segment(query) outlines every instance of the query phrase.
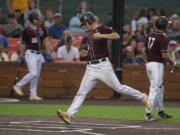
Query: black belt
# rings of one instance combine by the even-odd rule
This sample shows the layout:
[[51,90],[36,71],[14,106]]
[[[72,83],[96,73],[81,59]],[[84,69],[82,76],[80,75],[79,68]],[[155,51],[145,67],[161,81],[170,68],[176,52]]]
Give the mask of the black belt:
[[40,54],[42,53],[40,51],[32,50],[31,49],[31,53]]
[[103,58],[99,59],[86,62],[88,63],[86,64],[97,64],[102,62],[107,61],[107,58]]

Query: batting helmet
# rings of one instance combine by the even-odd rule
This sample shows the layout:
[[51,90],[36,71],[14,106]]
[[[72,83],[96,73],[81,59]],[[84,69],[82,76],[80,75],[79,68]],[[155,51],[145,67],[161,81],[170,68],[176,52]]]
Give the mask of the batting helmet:
[[31,12],[29,16],[29,20],[32,24],[33,22],[33,20],[37,19],[35,20],[39,19],[39,17],[38,13],[32,12],[32,14]]
[[163,30],[165,30],[166,29],[169,22],[168,18],[164,16],[159,16],[161,17],[158,17],[155,23],[155,25],[158,29]]
[[80,15],[80,19],[81,23],[80,26],[83,26],[87,21],[90,25],[91,24],[96,21],[96,19],[95,15],[91,12],[86,12]]

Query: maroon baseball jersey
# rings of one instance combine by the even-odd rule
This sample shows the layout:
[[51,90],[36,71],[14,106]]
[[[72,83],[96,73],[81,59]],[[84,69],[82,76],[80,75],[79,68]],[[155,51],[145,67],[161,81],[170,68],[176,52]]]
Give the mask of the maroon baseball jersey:
[[47,33],[45,29],[41,27],[38,27],[37,30],[33,29],[32,27],[28,26],[28,27],[24,29],[22,36],[22,43],[23,41],[26,45],[26,49],[37,50],[35,51],[40,51],[42,47],[42,43],[44,38],[47,37]]
[[89,33],[88,38],[88,60],[90,61],[102,58],[108,57],[109,55],[108,49],[107,46],[107,41],[109,40],[105,39],[97,39],[93,38],[93,34],[100,32],[98,33],[103,34],[109,34],[113,32],[113,30],[106,26],[98,26],[98,27]]
[[145,45],[147,53],[147,58],[149,62],[156,62],[165,63],[165,61],[162,57],[162,53],[167,52],[168,45],[169,41],[166,36],[165,33],[157,32],[158,31],[154,32],[153,32],[148,35]]

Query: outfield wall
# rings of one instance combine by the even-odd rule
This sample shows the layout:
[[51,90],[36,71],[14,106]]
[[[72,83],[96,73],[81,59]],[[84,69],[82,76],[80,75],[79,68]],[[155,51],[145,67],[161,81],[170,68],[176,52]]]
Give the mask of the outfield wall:
[[[58,63],[56,64],[44,64],[42,70],[41,75],[39,81],[38,94],[43,97],[47,98],[60,97],[73,97],[77,91],[79,87],[82,78],[85,70],[85,63]],[[131,86],[144,92],[148,93],[149,82],[148,81],[146,74],[144,65],[124,65],[123,75],[122,79],[122,83]],[[0,66],[0,97],[8,97],[9,94],[11,90],[13,82],[17,73],[18,65],[17,63],[1,63]],[[175,73],[171,75],[165,85],[165,99],[172,100],[180,100],[180,92],[179,88],[180,84],[180,69],[178,69]],[[90,98],[112,98],[113,96],[113,91],[107,86],[104,83],[100,82],[98,84],[88,96]],[[27,74],[27,69],[25,65],[21,72],[20,77],[22,77],[26,72]],[[26,96],[28,96],[28,86],[27,86],[23,89],[24,91]],[[165,70],[165,78],[166,78],[169,72],[168,67],[166,67]]]

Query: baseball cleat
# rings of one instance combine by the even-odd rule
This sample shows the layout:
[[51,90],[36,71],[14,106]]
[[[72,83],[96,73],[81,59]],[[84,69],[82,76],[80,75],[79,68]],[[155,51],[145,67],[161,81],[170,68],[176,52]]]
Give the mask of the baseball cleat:
[[13,86],[13,89],[17,95],[22,96],[23,96],[23,93],[21,88],[17,88],[16,86]]
[[40,97],[36,95],[37,96],[32,96],[32,94],[29,98],[29,100],[34,101],[39,101],[44,99]]
[[146,94],[145,93],[143,99],[143,103],[144,103],[146,108],[149,109],[153,108],[152,107],[152,104],[150,100]]
[[173,117],[173,116],[168,114],[163,111],[162,111],[158,113],[158,118],[163,119],[169,119]]
[[146,113],[145,117],[145,121],[155,121],[155,120],[152,115],[151,113]]
[[66,112],[61,112],[63,111],[59,110],[58,109],[57,114],[66,124],[70,125],[72,122],[72,117],[67,114]]

